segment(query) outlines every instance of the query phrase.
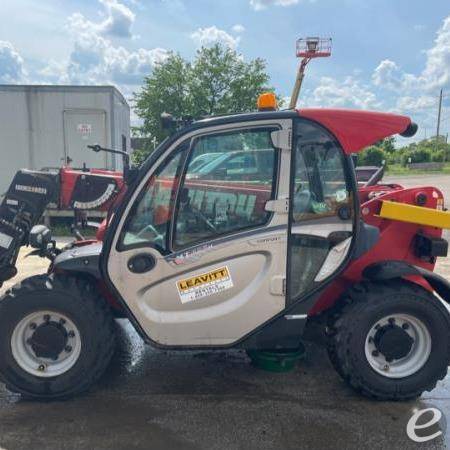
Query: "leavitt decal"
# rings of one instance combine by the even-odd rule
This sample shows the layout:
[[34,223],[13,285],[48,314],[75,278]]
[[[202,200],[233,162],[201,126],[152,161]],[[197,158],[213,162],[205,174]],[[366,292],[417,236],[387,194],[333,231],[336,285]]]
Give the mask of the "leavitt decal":
[[224,266],[215,270],[177,281],[177,287],[181,302],[186,303],[200,299],[211,295],[216,294],[233,287],[232,279],[228,267]]

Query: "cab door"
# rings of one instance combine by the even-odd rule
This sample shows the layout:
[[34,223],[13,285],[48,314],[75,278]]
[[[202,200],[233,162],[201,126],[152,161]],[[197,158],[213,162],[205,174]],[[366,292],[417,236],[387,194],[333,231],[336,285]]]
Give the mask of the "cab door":
[[[282,311],[287,303],[285,294],[289,182],[291,147],[290,140],[292,119],[281,119],[223,125],[191,132],[181,138],[159,158],[134,193],[118,224],[107,259],[107,275],[143,331],[155,343],[166,346],[220,346],[233,344]],[[194,162],[203,154],[217,153],[210,163],[200,167]],[[236,167],[238,160],[246,162]]]
[[355,224],[357,205],[358,200],[351,174],[352,169],[349,158],[344,153],[338,141],[324,128],[315,122],[298,118],[295,122],[292,173],[291,215],[289,239],[289,265],[288,288],[289,295],[288,304],[292,304],[307,297],[316,288],[332,279],[344,265],[351,251],[356,229]]

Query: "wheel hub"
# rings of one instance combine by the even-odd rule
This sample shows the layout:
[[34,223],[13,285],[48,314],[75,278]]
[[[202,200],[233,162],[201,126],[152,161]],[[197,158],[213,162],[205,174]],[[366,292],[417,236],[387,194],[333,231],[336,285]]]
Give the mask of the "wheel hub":
[[18,365],[29,374],[43,378],[54,377],[65,373],[75,365],[81,353],[82,344],[80,331],[75,323],[66,315],[55,311],[44,310],[34,312],[25,317],[17,323],[11,336],[11,348],[13,357]]
[[54,360],[58,359],[59,355],[63,352],[68,342],[68,333],[62,324],[55,322],[46,322],[37,327],[33,334],[28,342],[36,356],[40,358],[46,358]]
[[377,351],[379,351],[385,358],[388,362],[406,357],[411,350],[415,340],[402,328],[394,324],[389,324],[378,329],[374,337],[374,343]]
[[379,319],[373,325],[368,331],[364,347],[365,354],[368,363],[374,371],[383,376],[389,378],[403,378],[417,373],[425,364],[428,359],[431,352],[432,342],[430,333],[426,325],[418,317],[403,313],[394,313]]

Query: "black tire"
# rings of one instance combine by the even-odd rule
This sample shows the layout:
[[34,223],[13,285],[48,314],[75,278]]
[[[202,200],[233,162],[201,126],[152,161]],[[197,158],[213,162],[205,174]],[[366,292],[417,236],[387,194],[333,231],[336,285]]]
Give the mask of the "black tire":
[[[33,276],[12,287],[0,300],[0,377],[10,391],[22,394],[26,398],[44,399],[48,400],[69,398],[86,390],[101,377],[108,365],[115,350],[115,333],[113,316],[106,302],[97,294],[94,286],[86,280],[70,276],[57,276],[53,274]],[[15,327],[27,315],[44,310],[54,311],[68,317],[77,326],[81,340],[81,351],[74,365],[64,373],[54,377],[39,377],[29,373],[18,365],[12,351],[11,340]]]
[[[334,323],[330,328],[330,340],[328,351],[331,362],[341,376],[352,388],[366,396],[380,400],[406,400],[418,397],[425,391],[430,391],[435,388],[437,382],[446,376],[450,359],[450,316],[444,305],[432,293],[413,283],[402,280],[394,280],[381,284],[365,282],[350,289],[342,303],[342,307]],[[369,331],[378,321],[391,314],[407,314],[420,320],[426,327],[431,338],[431,351],[426,362],[417,372],[402,378],[391,378],[379,374],[370,366],[365,353],[365,342]]]
[[340,361],[337,356],[336,341],[334,337],[336,332],[335,325],[341,314],[344,307],[349,299],[345,298],[328,311],[327,316],[327,321],[325,330],[326,340],[326,346],[329,359],[333,367],[342,379],[346,380],[346,375],[342,369]]

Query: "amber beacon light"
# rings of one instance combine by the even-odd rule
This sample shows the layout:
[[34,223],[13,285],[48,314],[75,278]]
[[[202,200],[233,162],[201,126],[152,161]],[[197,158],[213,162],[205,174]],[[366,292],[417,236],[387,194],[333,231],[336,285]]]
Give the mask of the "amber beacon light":
[[269,92],[267,93],[260,94],[257,101],[257,107],[259,111],[273,111],[277,110],[277,102],[276,97],[274,93]]

